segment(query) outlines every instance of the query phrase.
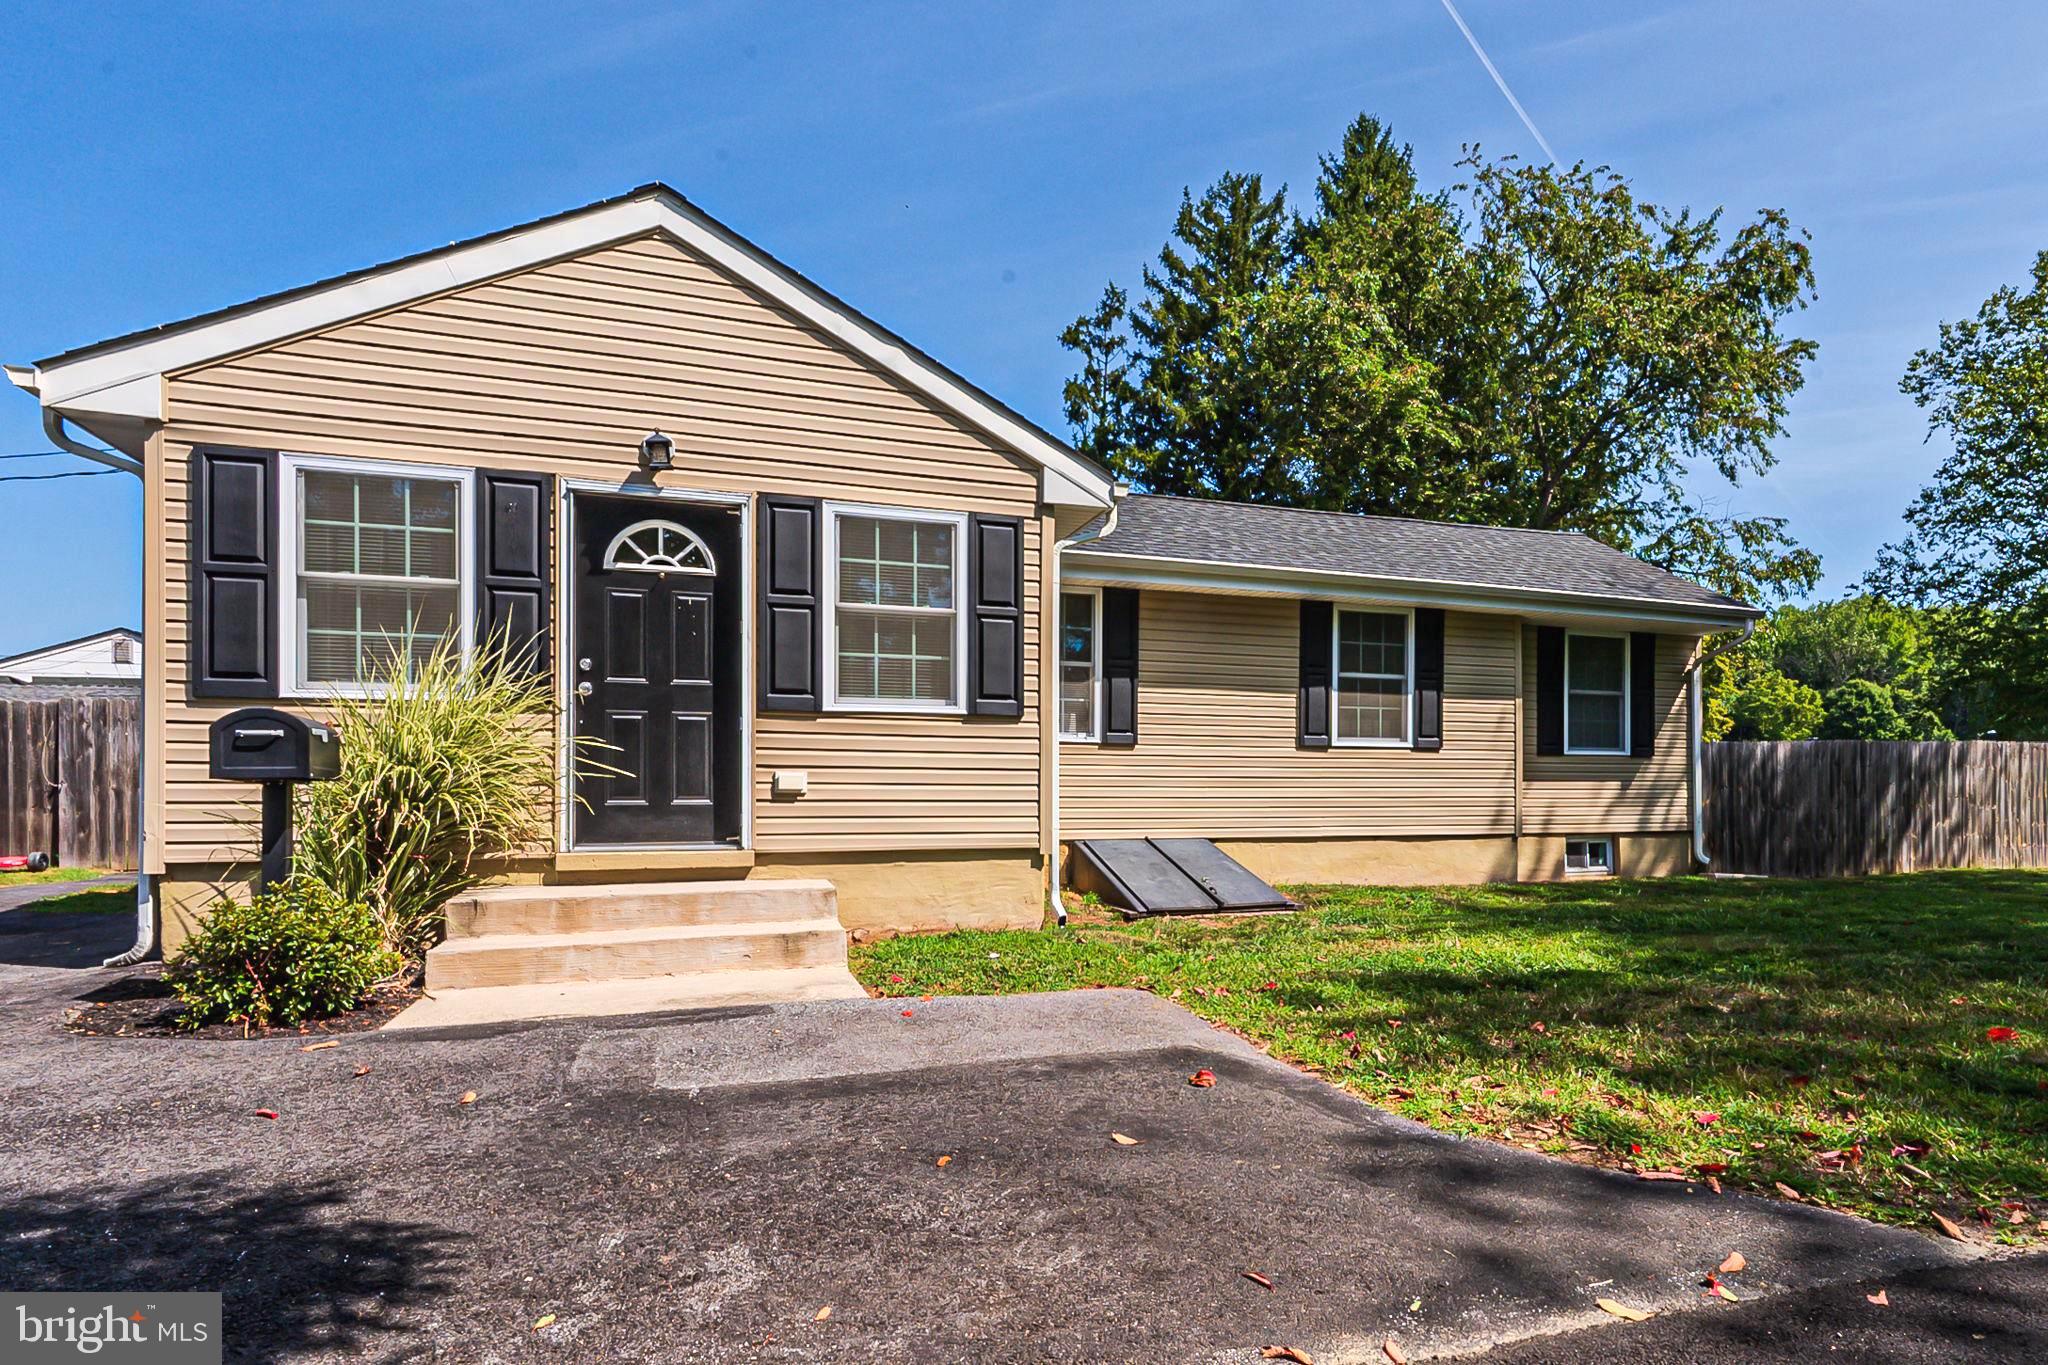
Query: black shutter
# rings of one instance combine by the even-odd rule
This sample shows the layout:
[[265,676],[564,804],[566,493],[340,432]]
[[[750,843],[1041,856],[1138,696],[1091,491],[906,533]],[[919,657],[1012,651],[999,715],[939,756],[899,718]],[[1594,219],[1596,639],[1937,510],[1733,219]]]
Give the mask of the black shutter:
[[277,572],[278,460],[275,452],[197,447],[191,456],[188,530],[191,567],[189,611],[190,647],[188,687],[192,697],[276,698],[279,694],[277,619]]
[[1105,704],[1101,742],[1107,747],[1133,747],[1137,741],[1137,695],[1139,652],[1138,590],[1123,588],[1102,589],[1102,664]]
[[1655,702],[1657,635],[1647,632],[1632,632],[1630,636],[1631,662],[1630,732],[1632,756],[1640,758],[1652,756],[1656,726]]
[[968,545],[968,599],[972,611],[968,632],[968,710],[973,714],[1015,718],[1023,715],[1023,524],[1021,519],[976,515],[970,518]]
[[1539,755],[1561,755],[1564,751],[1565,665],[1565,630],[1560,627],[1538,627],[1536,657],[1536,719],[1537,751]]
[[1443,746],[1443,702],[1445,612],[1436,608],[1417,608],[1415,612],[1415,648],[1414,749],[1439,752]]
[[476,594],[476,626],[478,647],[502,647],[514,664],[530,675],[552,675],[550,561],[554,482],[552,475],[483,469],[477,473],[477,538],[479,577]]
[[757,628],[759,635],[759,706],[762,711],[813,712],[821,709],[822,600],[821,596],[822,510],[819,500],[762,494],[759,500],[760,580]]
[[1330,602],[1303,600],[1300,604],[1298,723],[1298,745],[1303,748],[1326,749],[1331,746],[1332,727],[1333,629],[1333,606]]

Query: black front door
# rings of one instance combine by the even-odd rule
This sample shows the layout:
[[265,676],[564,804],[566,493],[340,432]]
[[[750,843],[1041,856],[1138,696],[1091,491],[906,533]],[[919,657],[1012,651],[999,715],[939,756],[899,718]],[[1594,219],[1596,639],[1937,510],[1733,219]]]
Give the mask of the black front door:
[[579,745],[572,817],[576,845],[737,842],[741,833],[743,665],[740,515],[738,509],[649,497],[578,496],[574,505],[574,650],[571,667],[575,733],[600,745]]

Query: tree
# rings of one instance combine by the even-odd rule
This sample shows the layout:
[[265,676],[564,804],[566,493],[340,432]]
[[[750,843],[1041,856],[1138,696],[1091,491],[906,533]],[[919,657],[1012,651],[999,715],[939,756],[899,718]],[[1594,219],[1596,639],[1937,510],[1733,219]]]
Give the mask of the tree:
[[1824,715],[1819,732],[1820,737],[1826,739],[1882,740],[1904,740],[1912,737],[1909,728],[1896,709],[1891,691],[1882,685],[1867,679],[1851,679],[1827,693],[1824,699]]
[[1821,727],[1824,713],[1821,694],[1807,684],[1787,676],[1763,660],[1749,659],[1737,665],[1737,681],[1726,703],[1729,724],[1727,734],[1715,737],[1739,740],[1800,740],[1812,738]]
[[1819,561],[1789,539],[1781,519],[1716,516],[1689,489],[1699,476],[1737,483],[1772,467],[1772,444],[1814,345],[1785,333],[1786,320],[1812,297],[1813,277],[1806,239],[1775,211],[1724,235],[1719,212],[1698,217],[1641,203],[1608,168],[1558,170],[1467,156],[1463,213],[1450,193],[1423,193],[1406,149],[1378,121],[1361,117],[1322,166],[1311,216],[1281,224],[1282,193],[1266,198],[1256,176],[1226,175],[1197,201],[1184,194],[1174,233],[1133,308],[1114,290],[1062,336],[1083,360],[1065,395],[1078,442],[1144,490],[1587,532],[1732,592],[1769,598],[1812,586]]
[[1929,437],[1945,435],[1952,451],[1906,512],[1909,534],[1883,551],[1868,581],[1874,590],[1931,608],[1936,647],[1973,687],[1985,713],[1977,717],[2010,738],[2048,734],[2048,251],[2033,261],[2030,289],[2005,286],[1992,293],[1973,319],[1941,325],[1937,343],[1912,357],[1900,388],[1929,414]]
[[1942,715],[1959,710],[1938,670],[1926,614],[1864,593],[1807,607],[1787,605],[1776,610],[1771,620],[1772,656],[1781,672],[1825,694],[1856,678],[1884,686],[1911,739],[1954,738]]

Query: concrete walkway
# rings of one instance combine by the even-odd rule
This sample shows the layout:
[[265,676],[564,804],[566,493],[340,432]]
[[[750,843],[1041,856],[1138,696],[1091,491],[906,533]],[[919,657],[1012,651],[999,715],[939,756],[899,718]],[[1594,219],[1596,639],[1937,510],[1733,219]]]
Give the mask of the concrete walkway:
[[[207,1042],[75,1038],[54,1027],[63,1008],[110,973],[0,964],[0,1285],[223,1289],[230,1359],[1258,1361],[1261,1347],[1291,1343],[1320,1363],[1377,1360],[1389,1335],[1415,1360],[1517,1342],[1515,1360],[1638,1359],[1678,1331],[1669,1359],[1772,1359],[1751,1337],[1711,1338],[1718,1325],[1889,1284],[1909,1303],[1922,1276],[2024,1275],[2037,1263],[1977,1263],[1956,1246],[1802,1207],[1628,1179],[1489,1144],[1457,1141],[1366,1107],[1141,992],[1103,991],[994,1000],[845,1001],[519,1026],[357,1035],[311,1053],[294,1040]],[[1897,1336],[1901,1359],[2003,1359],[2048,1351],[2038,1316],[1953,1292],[1943,1315]],[[1752,1268],[1731,1281],[1754,1309],[1702,1299],[1700,1275],[1739,1249]],[[1661,1314],[1645,1325],[1615,1321],[1594,1305],[1606,1296]],[[1216,1072],[1212,1090],[1185,1083],[1197,1067]],[[1812,1338],[1779,1358],[1813,1359]]]

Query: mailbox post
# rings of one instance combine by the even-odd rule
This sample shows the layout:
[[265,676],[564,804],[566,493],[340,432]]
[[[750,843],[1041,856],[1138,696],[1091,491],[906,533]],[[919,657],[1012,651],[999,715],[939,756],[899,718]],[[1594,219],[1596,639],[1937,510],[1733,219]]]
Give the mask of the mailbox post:
[[332,730],[289,713],[268,708],[245,708],[223,717],[210,727],[210,773],[213,778],[262,784],[262,852],[258,891],[283,881],[289,874],[292,847],[291,826],[291,787],[295,782],[329,780],[339,772],[339,743]]

